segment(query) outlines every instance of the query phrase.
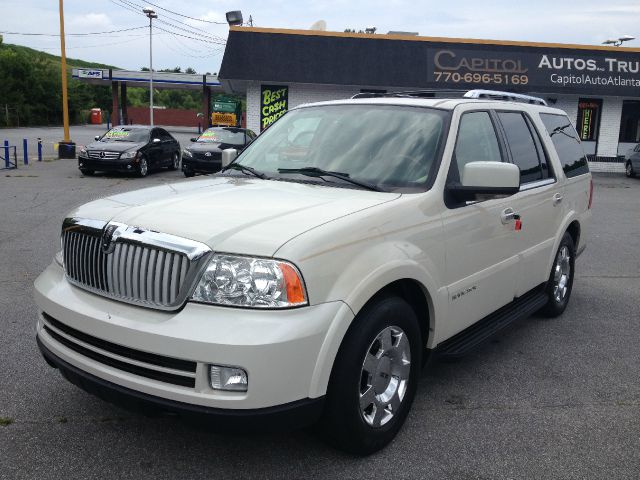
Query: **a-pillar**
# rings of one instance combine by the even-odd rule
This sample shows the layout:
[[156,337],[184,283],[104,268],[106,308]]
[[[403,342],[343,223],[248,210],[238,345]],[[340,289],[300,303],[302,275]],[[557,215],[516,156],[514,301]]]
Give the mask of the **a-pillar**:
[[119,110],[118,82],[112,82],[112,107],[111,120],[112,126],[120,125]]
[[127,83],[120,83],[120,106],[122,113],[122,123],[125,125],[129,124],[129,119],[127,109]]
[[202,111],[204,115],[203,124],[203,128],[205,129],[211,126],[211,90],[207,85],[203,85],[202,106]]

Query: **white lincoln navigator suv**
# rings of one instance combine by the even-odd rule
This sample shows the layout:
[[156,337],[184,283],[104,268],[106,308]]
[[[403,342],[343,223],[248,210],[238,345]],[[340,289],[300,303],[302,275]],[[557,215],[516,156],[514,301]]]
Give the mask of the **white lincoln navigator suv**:
[[107,400],[138,410],[178,413],[188,418],[207,419],[222,429],[289,427],[315,424],[332,444],[351,452],[367,455],[392,441],[409,412],[422,368],[429,358],[460,356],[511,322],[538,312],[548,316],[560,316],[570,299],[577,257],[585,248],[593,189],[588,165],[572,123],[563,111],[547,107],[541,99],[498,92],[472,91],[457,99],[426,98],[419,92],[361,96],[348,100],[311,104],[292,109],[242,152],[225,151],[225,167],[220,174],[117,195],[88,203],[69,213],[62,226],[62,249],[34,284],[38,307],[37,341],[46,361],[76,385]]

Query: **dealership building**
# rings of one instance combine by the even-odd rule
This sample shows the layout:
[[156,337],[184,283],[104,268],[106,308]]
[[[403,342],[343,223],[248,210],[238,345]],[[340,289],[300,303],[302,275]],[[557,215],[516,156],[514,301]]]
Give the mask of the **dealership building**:
[[594,171],[623,171],[623,155],[640,141],[640,49],[615,47],[427,37],[402,35],[366,34],[239,27],[231,27],[218,78],[227,92],[247,95],[247,127],[259,132],[291,108],[304,103],[347,98],[359,93],[422,90],[435,97],[458,96],[471,89],[488,89],[524,93],[541,97],[551,106],[563,109],[574,122]]

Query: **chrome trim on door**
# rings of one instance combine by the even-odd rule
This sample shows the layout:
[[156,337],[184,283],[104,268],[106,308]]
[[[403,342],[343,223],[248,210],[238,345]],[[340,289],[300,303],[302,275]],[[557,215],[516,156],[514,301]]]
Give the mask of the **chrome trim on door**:
[[557,181],[553,178],[549,178],[541,180],[524,184],[520,186],[520,191],[524,191],[552,184],[556,182]]

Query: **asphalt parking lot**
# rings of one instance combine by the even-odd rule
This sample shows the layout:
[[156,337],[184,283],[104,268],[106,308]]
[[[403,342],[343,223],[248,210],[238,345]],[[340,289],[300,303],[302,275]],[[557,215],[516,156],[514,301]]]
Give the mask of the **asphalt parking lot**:
[[221,435],[189,426],[174,418],[148,418],[128,413],[87,394],[67,382],[41,358],[34,339],[36,308],[32,300],[32,283],[59,248],[60,223],[68,209],[93,199],[145,186],[184,180],[180,172],[157,172],[144,179],[122,176],[81,177],[73,160],[60,160],[0,173],[0,423],[0,479],[133,478],[218,479],[231,478],[338,478],[531,479],[640,478],[640,179],[628,179],[620,175],[595,175],[594,216],[587,249],[577,262],[577,276],[570,305],[562,317],[552,320],[533,317],[506,331],[472,355],[454,363],[435,363],[423,374],[414,407],[401,433],[388,448],[368,458],[357,458],[334,451],[306,431],[263,435]]

